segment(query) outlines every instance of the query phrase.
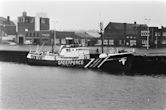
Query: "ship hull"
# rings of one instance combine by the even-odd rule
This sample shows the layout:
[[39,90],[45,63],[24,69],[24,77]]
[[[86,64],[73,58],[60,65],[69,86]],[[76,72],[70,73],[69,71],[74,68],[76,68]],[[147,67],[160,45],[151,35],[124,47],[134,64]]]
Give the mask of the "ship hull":
[[57,62],[58,66],[69,67],[75,67],[84,68],[84,67],[88,62],[89,64],[90,59],[80,59],[78,60],[57,60]]
[[[129,72],[132,67],[132,65],[134,57],[133,55],[129,53],[130,54],[124,54],[112,55],[106,58],[100,58],[84,59],[69,59],[53,60],[45,60],[33,59],[27,58],[27,63],[31,65],[46,66],[54,66],[71,67],[87,68],[92,69],[99,70],[111,73],[118,72]],[[93,61],[91,60],[94,59]]]
[[134,56],[131,54],[123,54],[125,55],[111,56],[109,57],[108,60],[104,62],[102,66],[99,68],[103,71],[110,72],[110,73],[117,72],[125,72],[129,74],[132,67],[132,63],[134,59]]
[[47,66],[56,66],[71,67],[75,67],[84,68],[84,64],[85,65],[91,60],[89,59],[75,60],[55,60],[51,61],[47,60],[40,60],[27,58],[27,63],[30,65]]
[[44,66],[58,66],[57,63],[57,61],[53,60],[40,60],[27,58],[27,62],[29,65],[33,65]]
[[130,54],[123,54],[113,55],[103,58],[97,58],[93,60],[90,64],[85,66],[86,68],[95,69],[101,70],[107,72],[111,73],[116,72],[114,73],[121,72],[119,73],[124,72],[129,72],[132,66],[133,59],[134,57],[133,55],[129,53]]

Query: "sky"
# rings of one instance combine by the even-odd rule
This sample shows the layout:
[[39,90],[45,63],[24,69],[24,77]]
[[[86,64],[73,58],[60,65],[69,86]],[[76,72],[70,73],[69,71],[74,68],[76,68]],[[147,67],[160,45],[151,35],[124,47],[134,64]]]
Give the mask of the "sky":
[[[159,27],[163,26],[166,27],[166,0],[131,0],[96,0],[84,0],[86,1],[78,0],[24,0],[0,0],[0,15],[1,17],[5,17],[10,16],[11,20],[12,20],[16,21],[18,16],[21,16],[23,11],[26,11],[28,16],[36,16],[37,13],[47,13],[47,17],[51,18],[50,19],[50,24],[51,29],[62,30],[99,30],[99,23],[103,21],[104,27],[110,22],[132,23],[136,22],[135,21],[139,24],[147,24],[150,26],[155,26]],[[144,19],[149,19],[147,20]]]

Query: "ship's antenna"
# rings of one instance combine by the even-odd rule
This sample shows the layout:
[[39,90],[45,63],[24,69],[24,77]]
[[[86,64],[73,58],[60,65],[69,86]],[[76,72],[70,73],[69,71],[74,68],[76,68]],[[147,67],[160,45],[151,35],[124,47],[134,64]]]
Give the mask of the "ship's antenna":
[[99,32],[101,40],[101,46],[102,54],[104,52],[103,45],[103,26],[102,17],[101,8],[99,11],[99,16],[100,28]]

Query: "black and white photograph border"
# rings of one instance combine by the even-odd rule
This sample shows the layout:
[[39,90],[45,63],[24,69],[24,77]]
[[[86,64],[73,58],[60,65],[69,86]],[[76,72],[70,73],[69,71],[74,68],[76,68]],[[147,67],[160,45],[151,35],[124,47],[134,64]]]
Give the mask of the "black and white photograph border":
[[0,110],[84,110],[166,110],[166,22],[166,0],[79,0],[0,0]]

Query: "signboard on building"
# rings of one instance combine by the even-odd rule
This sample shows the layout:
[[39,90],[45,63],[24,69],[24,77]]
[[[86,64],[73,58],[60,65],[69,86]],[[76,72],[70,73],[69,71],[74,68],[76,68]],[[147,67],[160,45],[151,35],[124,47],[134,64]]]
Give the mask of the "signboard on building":
[[42,33],[41,36],[44,37],[50,37],[50,34]]
[[164,32],[163,31],[162,36],[166,36],[166,32]]
[[141,31],[141,36],[149,36],[150,32],[151,31],[145,30],[143,31]]

